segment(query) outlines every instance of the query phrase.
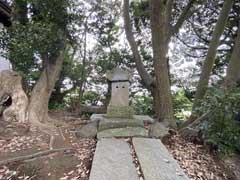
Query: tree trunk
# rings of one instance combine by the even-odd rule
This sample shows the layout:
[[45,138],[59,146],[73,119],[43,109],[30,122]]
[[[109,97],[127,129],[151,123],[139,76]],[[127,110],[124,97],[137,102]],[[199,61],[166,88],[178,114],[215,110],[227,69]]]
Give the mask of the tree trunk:
[[230,90],[236,86],[240,78],[240,23],[239,25],[237,35],[236,40],[235,38],[235,43],[233,51],[231,57],[229,65],[227,69],[227,74],[225,78],[224,87],[225,90]]
[[154,68],[156,79],[157,91],[159,99],[159,105],[158,109],[159,113],[159,121],[163,121],[165,123],[169,126],[176,128],[176,123],[174,119],[171,93],[169,75],[168,62],[167,55],[169,39],[169,28],[168,13],[167,8],[163,1],[155,0],[151,0],[151,22],[152,38],[153,56],[154,64]]
[[153,79],[146,70],[140,56],[138,49],[137,44],[134,38],[134,35],[132,31],[132,27],[129,12],[129,0],[124,0],[123,14],[124,20],[124,26],[127,40],[128,40],[131,50],[133,54],[133,58],[135,62],[137,70],[138,71],[143,83],[148,90],[151,90],[152,87]]
[[32,91],[28,109],[29,118],[29,122],[36,125],[40,123],[45,123],[49,120],[48,113],[48,105],[49,99],[55,84],[59,76],[59,74],[61,70],[64,57],[63,51],[61,51],[58,56],[55,62],[56,63],[47,63],[46,67],[44,68],[42,73],[38,81],[34,87]]
[[150,91],[154,99],[154,107],[157,118],[165,122],[172,127],[177,127],[173,117],[173,111],[171,95],[170,86],[169,76],[168,61],[166,56],[168,49],[168,44],[172,35],[176,34],[179,30],[184,22],[192,13],[190,10],[195,0],[190,0],[183,10],[176,23],[173,27],[171,24],[172,16],[173,0],[164,1],[162,0],[152,2],[154,8],[155,5],[163,5],[160,13],[160,9],[156,8],[152,9],[152,15],[154,22],[152,20],[152,33],[153,45],[154,61],[155,74],[156,78],[152,77],[146,70],[145,68],[138,50],[137,44],[134,38],[134,35],[132,31],[132,27],[129,12],[129,0],[124,0],[123,12],[124,20],[124,25],[126,36],[133,54],[133,58],[135,62],[137,70],[142,80],[143,85]]
[[218,46],[219,46],[220,38],[224,30],[226,22],[227,22],[228,16],[229,13],[233,4],[233,0],[225,0],[220,14],[216,24],[215,28],[213,32],[212,39],[210,42],[209,47],[207,54],[202,70],[200,78],[198,85],[193,106],[193,115],[195,109],[199,104],[200,101],[204,98],[208,85],[212,70],[214,65],[215,59],[216,54]]
[[228,15],[230,11],[233,4],[233,0],[225,0],[220,14],[213,32],[212,39],[210,42],[209,47],[207,54],[202,70],[199,82],[198,83],[196,94],[192,109],[192,114],[187,121],[182,124],[181,128],[183,128],[194,122],[197,117],[195,110],[199,106],[201,101],[204,97],[207,90],[208,85],[212,70],[213,66],[214,66],[215,58],[218,46],[219,46],[220,38],[224,30],[228,17]]

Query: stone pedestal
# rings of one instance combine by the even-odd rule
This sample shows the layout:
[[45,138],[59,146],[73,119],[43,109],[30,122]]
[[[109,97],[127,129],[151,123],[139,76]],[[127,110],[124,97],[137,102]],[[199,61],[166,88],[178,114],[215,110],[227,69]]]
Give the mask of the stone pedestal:
[[90,117],[91,121],[98,121],[98,131],[97,135],[98,139],[104,138],[115,137],[148,137],[148,133],[149,134],[147,129],[145,129],[144,124],[151,124],[155,121],[154,120],[148,116],[137,115],[133,115],[133,117],[129,119],[130,118],[110,118],[105,114],[94,114]]
[[102,138],[113,137],[148,137],[148,130],[144,126],[144,119],[149,119],[147,120],[154,121],[150,117],[146,116],[134,116],[133,108],[129,104],[129,87],[131,79],[130,73],[122,70],[118,68],[115,69],[107,73],[107,78],[111,83],[111,97],[110,102],[107,108],[107,114],[101,114],[99,115],[95,114],[90,117],[92,121],[96,120],[99,121],[98,131],[97,135],[98,139]]

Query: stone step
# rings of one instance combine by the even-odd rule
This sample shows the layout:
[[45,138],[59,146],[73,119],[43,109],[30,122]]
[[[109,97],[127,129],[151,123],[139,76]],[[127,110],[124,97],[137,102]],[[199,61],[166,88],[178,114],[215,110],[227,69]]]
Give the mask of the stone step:
[[99,139],[104,138],[121,137],[148,137],[148,132],[145,128],[139,127],[127,127],[125,128],[117,128],[104,130],[100,132],[97,133],[97,138]]
[[[153,119],[150,117],[146,115],[133,115],[133,120],[137,120],[145,122],[149,124],[154,123],[154,119]],[[92,114],[90,118],[92,121],[101,121],[107,119],[107,115],[105,114]]]
[[133,127],[140,127],[144,128],[144,124],[143,121],[138,120],[134,119],[127,119],[111,118],[107,118],[109,119],[105,119],[99,122],[99,124],[98,131],[102,131],[108,129],[116,128]]
[[143,138],[133,138],[133,144],[139,161],[144,175],[145,180],[189,180],[189,179],[185,174],[178,164],[177,162],[168,151],[161,141],[157,139]]
[[118,139],[113,139],[107,138],[109,139],[102,139],[98,141],[96,150],[93,161],[89,180],[138,180],[138,175],[133,163],[132,162],[133,160],[130,152],[130,148],[128,144],[124,140]]

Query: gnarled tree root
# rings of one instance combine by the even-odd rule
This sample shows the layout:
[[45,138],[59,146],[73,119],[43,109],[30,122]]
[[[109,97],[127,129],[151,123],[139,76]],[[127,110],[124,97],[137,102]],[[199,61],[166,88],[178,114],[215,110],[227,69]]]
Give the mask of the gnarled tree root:
[[44,151],[39,152],[29,155],[16,157],[8,159],[1,161],[0,162],[0,166],[10,163],[21,161],[23,161],[31,159],[42,156],[44,156],[54,153],[67,150],[69,150],[72,148],[60,148],[56,149],[52,149]]

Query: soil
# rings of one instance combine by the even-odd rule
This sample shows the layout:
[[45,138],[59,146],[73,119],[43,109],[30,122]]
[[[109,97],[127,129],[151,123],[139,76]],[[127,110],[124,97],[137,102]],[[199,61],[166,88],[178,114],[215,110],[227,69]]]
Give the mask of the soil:
[[[237,175],[240,171],[238,167],[237,160],[233,161],[229,161],[229,165],[213,151],[207,147],[201,144],[196,144],[178,135],[174,135],[167,140],[165,144],[174,157],[179,163],[181,167],[185,172],[191,180],[240,180],[240,176]],[[233,168],[231,169],[229,168],[230,164]]]
[[[87,180],[89,176],[93,155],[95,150],[96,142],[94,139],[77,139],[74,134],[75,126],[76,122],[72,121],[65,122],[64,120],[54,115],[56,120],[55,124],[58,126],[59,134],[60,135],[56,136],[53,144],[53,149],[64,148],[69,148],[69,150],[59,152],[24,161],[16,162],[0,166],[0,180],[46,180],[54,180],[58,179],[63,180],[75,180],[79,179],[83,180]],[[5,160],[11,158],[33,154],[37,152],[43,151],[49,149],[49,136],[40,132],[36,129],[33,129],[27,133],[19,135],[19,133],[8,134],[4,136],[4,134],[0,134],[0,160]],[[18,127],[15,127],[17,132]]]
[[[20,161],[0,166],[0,180],[51,180],[88,180],[91,168],[92,161],[96,146],[96,139],[77,139],[73,131],[89,121],[85,119],[81,120],[78,116],[72,116],[68,113],[59,113],[55,112],[50,116],[55,120],[54,122],[57,127],[59,132],[54,141],[53,148],[71,148],[68,150],[54,153],[25,161]],[[174,157],[179,163],[191,180],[238,180],[239,174],[239,170],[238,165],[240,161],[239,157],[229,158],[224,161],[220,160],[210,151],[202,145],[195,144],[183,138],[178,135],[174,135],[167,140],[165,144]],[[1,122],[0,123],[5,126],[8,126],[10,130],[6,133],[0,133],[0,161],[11,158],[32,154],[49,149],[49,136],[35,129],[29,131],[29,127],[26,125],[19,126],[15,124],[11,125]],[[133,157],[136,168],[140,168],[137,162],[137,158],[133,150]],[[139,169],[138,174],[141,179],[143,179],[141,169]],[[131,144],[131,139],[125,140]]]

